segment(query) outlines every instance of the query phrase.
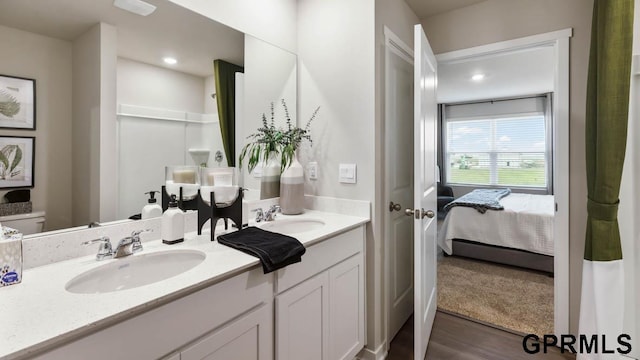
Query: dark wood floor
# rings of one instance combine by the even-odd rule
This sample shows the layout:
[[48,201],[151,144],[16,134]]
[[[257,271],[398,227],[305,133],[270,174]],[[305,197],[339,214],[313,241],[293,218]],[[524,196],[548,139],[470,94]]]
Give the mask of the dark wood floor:
[[[523,337],[518,335],[481,324],[442,312],[437,312],[425,360],[478,360],[482,359],[491,360],[528,360],[543,359],[548,360],[575,359],[575,355],[567,354],[561,354],[558,348],[550,349],[549,353],[529,354],[524,351],[522,345]],[[413,318],[407,321],[391,343],[387,360],[413,360]]]

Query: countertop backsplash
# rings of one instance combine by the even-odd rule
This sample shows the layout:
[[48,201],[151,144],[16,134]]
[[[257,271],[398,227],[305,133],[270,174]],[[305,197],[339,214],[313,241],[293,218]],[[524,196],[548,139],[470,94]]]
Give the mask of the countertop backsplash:
[[[134,231],[138,230],[151,229],[152,233],[141,234],[142,241],[157,240],[160,235],[161,217],[149,219],[133,221],[124,221],[97,227],[68,231],[61,231],[44,233],[40,236],[31,236],[23,240],[23,270],[97,253],[98,245],[84,246],[81,242],[106,236],[110,238],[114,247],[120,239],[130,235]],[[370,218],[370,202],[355,200],[305,195],[305,208],[313,210]],[[265,208],[278,203],[278,198],[264,200],[250,201],[248,207],[249,212],[248,217],[251,221],[255,216],[252,210],[260,207]],[[197,211],[185,213],[185,233],[196,231],[197,223]],[[209,227],[207,223],[203,231]]]

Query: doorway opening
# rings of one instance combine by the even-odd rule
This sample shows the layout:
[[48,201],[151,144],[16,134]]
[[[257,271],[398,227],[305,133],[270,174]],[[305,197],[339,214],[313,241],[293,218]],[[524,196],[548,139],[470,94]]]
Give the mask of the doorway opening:
[[[514,194],[547,195],[552,197],[550,203],[553,221],[551,229],[552,251],[550,260],[554,277],[539,273],[551,283],[553,298],[551,306],[553,313],[552,332],[557,334],[568,333],[568,277],[569,261],[568,238],[568,166],[569,40],[573,30],[567,29],[559,31],[512,40],[437,55],[439,72],[449,66],[453,68],[478,62],[498,63],[508,54],[522,54],[526,57],[539,50],[548,51],[550,55],[550,66],[552,71],[551,88],[544,90],[513,91],[489,95],[481,92],[482,97],[450,100],[438,102],[458,105],[462,103],[521,98],[533,98],[547,105],[541,112],[553,119],[552,123],[544,122],[545,143],[536,145],[545,149],[533,157],[523,155],[526,151],[512,149],[509,156],[489,151],[474,159],[462,159],[461,155],[452,150],[448,155],[441,149],[439,159],[441,184],[453,187],[453,196],[457,198],[464,194],[464,187],[460,186],[460,176],[476,175],[488,178],[488,184],[473,184],[473,188],[493,188],[501,184],[499,176],[511,171],[511,180],[504,182]],[[385,279],[387,338],[389,344],[411,312],[413,305],[413,254],[412,223],[393,213],[394,205],[399,204],[404,208],[411,204],[405,205],[397,194],[402,193],[400,184],[411,190],[412,184],[397,179],[413,179],[412,169],[399,168],[398,164],[392,167],[385,163],[385,199],[390,209],[384,219],[385,249]],[[414,91],[405,81],[404,73],[413,69],[413,54],[410,48],[390,32],[385,31],[386,40],[385,74],[385,159],[401,159],[402,155],[387,156],[390,151],[402,151],[393,138],[406,134],[405,139],[413,138],[410,126],[403,125],[407,121],[413,123],[412,114],[403,114],[404,109],[413,107],[409,96],[409,105],[403,103],[401,91]],[[497,142],[513,140],[508,134],[500,134],[505,124],[489,116],[489,120],[485,125],[493,138],[485,140],[486,147],[495,149]],[[514,176],[525,181],[532,181],[545,186],[512,185]],[[462,134],[472,128],[461,122],[451,126],[451,132],[457,127]],[[515,173],[531,173],[544,174],[543,180],[524,177]],[[438,97],[445,81],[439,74]],[[459,121],[483,120],[468,116],[458,118]],[[442,149],[447,139],[440,136],[438,148]],[[410,165],[413,154],[409,151],[406,163]],[[472,247],[461,251],[476,253],[476,249]],[[469,78],[477,74],[464,74]],[[460,170],[473,170],[461,174]],[[439,224],[446,222],[446,215]],[[528,72],[520,68],[524,76]],[[441,115],[447,110],[441,107]],[[463,149],[463,153],[475,149]]]

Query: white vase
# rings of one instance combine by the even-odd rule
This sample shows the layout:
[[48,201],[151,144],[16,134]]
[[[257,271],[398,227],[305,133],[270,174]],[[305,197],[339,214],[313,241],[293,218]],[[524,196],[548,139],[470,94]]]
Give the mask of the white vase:
[[280,195],[280,187],[281,167],[280,158],[277,152],[270,152],[268,156],[267,161],[262,170],[260,193],[260,199],[267,199],[281,196]]
[[297,159],[297,156],[294,156],[289,167],[286,168],[282,174],[280,180],[280,205],[282,213],[288,215],[295,215],[303,213],[304,207],[304,171],[302,166]]

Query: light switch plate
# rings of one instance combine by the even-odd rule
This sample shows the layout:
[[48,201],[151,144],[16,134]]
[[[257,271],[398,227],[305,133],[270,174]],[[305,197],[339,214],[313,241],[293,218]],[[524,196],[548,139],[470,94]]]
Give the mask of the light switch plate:
[[308,173],[310,181],[311,180],[317,180],[318,176],[318,166],[317,162],[309,162],[307,168]]
[[357,177],[356,164],[339,164],[339,182],[342,183],[348,183],[355,184],[357,181]]

